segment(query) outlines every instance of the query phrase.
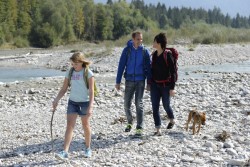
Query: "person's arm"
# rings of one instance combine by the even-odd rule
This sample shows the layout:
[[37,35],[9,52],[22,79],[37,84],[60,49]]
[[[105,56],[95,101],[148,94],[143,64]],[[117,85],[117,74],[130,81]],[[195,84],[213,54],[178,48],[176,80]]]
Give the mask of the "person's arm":
[[116,86],[115,86],[117,90],[120,90],[120,85],[122,78],[123,73],[126,65],[127,59],[127,54],[126,56],[127,52],[127,48],[128,47],[124,48],[120,58],[118,68],[116,80]]
[[89,85],[89,106],[87,112],[89,114],[91,114],[93,110],[94,98],[94,77],[93,76],[88,79]]
[[151,56],[149,51],[147,49],[146,52],[146,66],[147,70],[146,68],[147,72],[147,77],[146,75],[147,80],[147,84],[151,84],[152,80],[151,65]]
[[147,48],[146,50],[145,58],[146,62],[145,60],[146,66],[145,65],[146,69],[146,73],[147,71],[146,76],[146,82],[147,80],[146,84],[147,82],[146,89],[148,91],[150,91],[150,87],[152,80],[151,65],[151,56],[149,51],[148,50]]
[[69,82],[68,78],[65,77],[62,88],[60,90],[58,94],[52,103],[53,111],[55,111],[59,101],[64,95],[67,91],[68,89],[68,82]]

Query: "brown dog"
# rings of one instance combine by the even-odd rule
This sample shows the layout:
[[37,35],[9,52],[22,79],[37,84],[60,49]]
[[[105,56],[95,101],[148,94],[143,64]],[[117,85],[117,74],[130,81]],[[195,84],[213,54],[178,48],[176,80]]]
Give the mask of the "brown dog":
[[199,132],[201,127],[201,123],[203,125],[205,125],[206,117],[206,116],[205,112],[199,112],[195,110],[191,110],[189,114],[188,119],[186,125],[186,131],[188,131],[188,125],[192,119],[193,117],[193,127],[192,125],[193,132],[193,136],[196,132],[196,125],[198,122],[198,126],[197,135]]

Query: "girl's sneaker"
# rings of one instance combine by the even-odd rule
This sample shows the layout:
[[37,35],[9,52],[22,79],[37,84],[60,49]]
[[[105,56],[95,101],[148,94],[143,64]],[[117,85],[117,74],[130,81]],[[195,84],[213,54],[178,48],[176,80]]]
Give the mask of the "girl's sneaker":
[[55,155],[56,158],[62,160],[67,160],[69,157],[68,153],[66,151],[62,151],[56,154]]
[[92,150],[89,148],[88,148],[85,150],[84,157],[89,158],[90,158],[92,154]]

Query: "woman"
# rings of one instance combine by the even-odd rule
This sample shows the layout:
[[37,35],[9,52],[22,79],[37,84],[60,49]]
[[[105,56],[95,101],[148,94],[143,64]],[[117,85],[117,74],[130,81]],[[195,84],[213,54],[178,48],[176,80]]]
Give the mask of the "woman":
[[58,159],[67,159],[69,156],[68,152],[70,144],[72,139],[74,128],[78,114],[81,118],[82,126],[84,131],[86,148],[84,157],[91,157],[91,151],[90,147],[91,141],[91,136],[90,119],[92,112],[93,108],[94,94],[94,79],[92,71],[88,69],[88,74],[89,90],[87,89],[84,77],[85,68],[89,67],[90,62],[86,61],[83,54],[79,52],[75,52],[70,58],[71,64],[73,66],[72,70],[68,70],[66,73],[63,85],[57,96],[53,102],[53,111],[55,111],[59,101],[64,95],[67,92],[69,84],[71,87],[68,103],[67,112],[67,125],[65,134],[64,145],[64,150],[55,155]]
[[174,64],[174,60],[170,51],[166,50],[167,40],[165,33],[161,33],[155,36],[153,46],[156,50],[152,55],[152,81],[150,89],[151,98],[153,113],[153,115],[156,131],[154,134],[160,136],[161,134],[160,127],[161,129],[161,119],[159,110],[160,102],[161,97],[164,109],[166,111],[170,121],[167,127],[167,129],[169,129],[173,128],[174,124],[175,124],[174,119],[173,111],[170,105],[170,96],[174,96],[175,79],[172,79],[176,77],[176,72]]

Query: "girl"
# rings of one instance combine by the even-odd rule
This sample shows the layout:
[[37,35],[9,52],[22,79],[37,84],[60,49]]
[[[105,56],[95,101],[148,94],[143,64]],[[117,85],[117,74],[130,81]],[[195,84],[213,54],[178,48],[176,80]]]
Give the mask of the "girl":
[[[66,73],[63,85],[57,96],[53,102],[53,112],[55,111],[59,101],[64,95],[67,92],[69,84],[71,87],[68,103],[67,112],[67,125],[65,134],[64,145],[64,149],[60,152],[55,155],[56,158],[63,159],[67,159],[69,156],[68,152],[71,141],[72,140],[73,132],[76,121],[78,114],[81,118],[82,126],[84,131],[85,137],[85,143],[86,147],[84,155],[86,157],[91,157],[91,151],[90,147],[91,141],[91,136],[90,119],[92,112],[93,108],[94,94],[94,81],[93,72],[90,70],[88,70],[88,74],[89,90],[87,89],[84,77],[85,68],[88,68],[90,62],[86,61],[84,57],[83,53],[77,52],[70,57],[71,65],[73,66],[73,70],[68,70]],[[70,71],[73,71],[71,76]]]

